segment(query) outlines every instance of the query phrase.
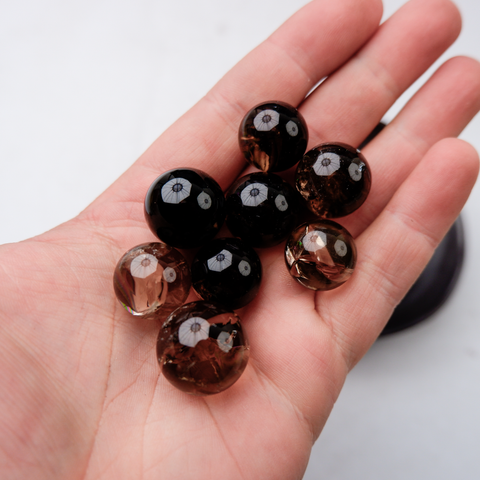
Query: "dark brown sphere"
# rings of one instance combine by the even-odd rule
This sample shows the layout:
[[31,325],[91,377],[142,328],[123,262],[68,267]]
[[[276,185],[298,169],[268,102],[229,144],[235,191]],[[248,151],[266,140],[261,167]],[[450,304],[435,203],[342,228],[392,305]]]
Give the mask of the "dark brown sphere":
[[238,238],[218,238],[207,244],[198,252],[193,261],[191,269],[192,275],[192,285],[199,296],[205,300],[220,304],[232,310],[242,308],[253,300],[259,291],[262,275],[262,267],[260,259],[254,249]]
[[234,312],[215,304],[199,301],[184,305],[171,314],[160,330],[157,342],[157,358],[163,374],[172,385],[184,392],[195,395],[208,395],[221,392],[235,383],[243,372],[247,364],[249,356],[249,343],[238,316]]
[[286,170],[298,163],[305,152],[308,141],[308,129],[305,121],[297,109],[287,103],[276,101],[269,101],[256,106],[247,113],[241,123],[239,130],[239,146],[247,161],[252,165],[265,172],[277,172]]
[[353,212],[363,204],[367,197],[371,187],[371,173],[367,161],[360,151],[348,145],[339,143],[326,143],[317,146],[307,152],[297,167],[296,176],[296,188],[306,201],[309,208],[314,214],[324,218],[336,218],[345,216]]
[[217,182],[209,175],[197,169],[180,168],[165,172],[154,181],[147,192],[145,199],[144,210],[146,222],[152,232],[161,240],[169,245],[182,249],[195,248],[203,245],[215,236],[223,224],[226,213],[224,194]]
[[272,173],[254,172],[239,179],[231,186],[226,198],[227,208],[227,216],[226,223],[232,234],[239,237],[251,246],[263,248],[275,246],[285,240],[288,235],[298,222],[298,218],[300,199],[296,190],[280,177]]

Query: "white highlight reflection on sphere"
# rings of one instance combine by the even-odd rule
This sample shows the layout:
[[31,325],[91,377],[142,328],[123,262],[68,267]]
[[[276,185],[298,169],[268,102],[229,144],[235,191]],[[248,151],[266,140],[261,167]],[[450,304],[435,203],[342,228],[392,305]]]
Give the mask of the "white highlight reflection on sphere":
[[177,204],[189,196],[192,185],[189,181],[183,178],[175,178],[170,180],[164,184],[161,190],[161,195],[164,202],[172,204]]
[[255,207],[259,205],[265,201],[268,197],[268,187],[261,183],[252,183],[247,186],[242,190],[240,195],[243,205]]
[[233,341],[235,336],[234,334],[231,334],[226,331],[222,331],[219,335],[217,339],[217,343],[220,349],[226,353],[228,353],[231,349],[233,345]]
[[278,210],[282,211],[286,211],[288,208],[288,204],[284,196],[280,194],[275,198],[275,204]]
[[158,261],[156,257],[150,254],[145,253],[135,257],[132,261],[130,265],[130,272],[133,277],[143,279],[147,277],[156,271],[158,263]]
[[243,260],[239,262],[238,267],[240,273],[244,276],[248,276],[251,272],[251,267],[249,263],[247,261]]
[[362,170],[365,165],[362,161],[358,166],[357,164],[352,162],[348,168],[348,171],[351,178],[355,181],[359,181],[362,177]]
[[315,230],[311,231],[305,235],[302,241],[303,245],[306,250],[310,252],[314,252],[325,247],[327,242],[326,234],[321,231]]
[[220,272],[224,270],[229,267],[232,263],[232,254],[228,250],[224,249],[222,251],[211,258],[207,262],[208,268],[212,271]]
[[183,345],[191,347],[195,347],[199,341],[207,339],[209,336],[209,330],[210,326],[209,322],[204,319],[200,317],[193,317],[188,319],[181,324],[179,328],[178,335],[179,342]]
[[340,168],[340,156],[332,152],[326,152],[318,155],[317,159],[313,166],[313,169],[318,176],[326,176],[330,175]]
[[345,256],[346,255],[348,250],[347,246],[345,242],[339,239],[335,242],[334,247],[334,248],[337,254],[341,257]]
[[209,209],[212,205],[212,201],[210,195],[209,196],[206,192],[202,192],[198,195],[197,200],[197,202],[201,209],[205,210]]
[[176,272],[173,268],[169,267],[167,267],[163,272],[163,277],[167,283],[173,283],[176,279]]
[[266,109],[258,113],[255,117],[253,121],[255,127],[257,131],[269,131],[273,128],[278,125],[280,117],[279,113],[275,111],[270,109]]
[[295,137],[293,136],[297,136],[299,131],[297,124],[291,120],[286,124],[286,129],[289,135]]

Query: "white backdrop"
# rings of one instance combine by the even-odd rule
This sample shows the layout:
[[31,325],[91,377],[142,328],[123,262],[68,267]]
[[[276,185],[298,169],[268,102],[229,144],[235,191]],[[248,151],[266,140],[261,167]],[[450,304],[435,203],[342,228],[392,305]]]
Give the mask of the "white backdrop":
[[[117,177],[146,149],[153,139],[199,99],[232,66],[307,1],[303,0],[176,0],[81,0],[21,0],[0,4],[0,159],[3,173],[0,194],[0,243],[18,241],[43,232],[77,214]],[[457,289],[445,307],[427,322],[408,331],[380,340],[350,375],[325,430],[314,449],[304,480],[397,479],[480,479],[480,317],[478,277],[480,254],[476,244],[480,234],[480,187],[476,188],[463,213],[467,232],[466,264]],[[479,0],[457,0],[464,17],[464,33],[443,58],[464,53],[480,59]],[[478,116],[461,136],[480,149],[480,120]],[[406,1],[385,0],[385,18]],[[417,83],[385,116],[390,119],[417,87]]]

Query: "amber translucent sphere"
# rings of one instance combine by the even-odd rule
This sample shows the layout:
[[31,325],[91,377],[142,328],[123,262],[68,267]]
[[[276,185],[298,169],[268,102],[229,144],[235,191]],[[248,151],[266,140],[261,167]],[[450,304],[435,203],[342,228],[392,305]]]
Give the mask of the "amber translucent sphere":
[[247,113],[241,123],[239,130],[239,146],[246,159],[250,164],[263,171],[277,172],[286,170],[296,164],[302,157],[305,152],[308,141],[308,129],[305,121],[297,109],[287,103],[276,101],[270,101],[257,105]]
[[187,393],[195,395],[207,395],[214,394],[224,391],[239,379],[247,364],[249,356],[249,344],[239,318],[235,313],[215,304],[199,301],[184,305],[171,314],[160,330],[157,343],[157,358],[163,374],[172,385]]
[[183,304],[187,297],[191,286],[191,277],[189,268],[183,255],[175,249],[162,243],[150,243],[137,246],[127,252],[119,261],[114,272],[114,290],[118,300],[129,313],[136,316],[154,316],[163,321],[177,308]]
[[371,187],[371,173],[367,161],[360,151],[348,145],[339,143],[328,143],[319,145],[308,151],[298,165],[296,172],[296,188],[306,201],[309,208],[316,215],[326,218],[336,218],[345,216],[353,212],[363,204],[367,197]]
[[293,231],[287,240],[285,252],[285,260],[291,276],[302,285],[313,290],[330,290],[340,286],[348,280],[354,271],[357,253],[353,238],[345,228],[335,222],[328,220],[321,220],[317,222],[302,224]]

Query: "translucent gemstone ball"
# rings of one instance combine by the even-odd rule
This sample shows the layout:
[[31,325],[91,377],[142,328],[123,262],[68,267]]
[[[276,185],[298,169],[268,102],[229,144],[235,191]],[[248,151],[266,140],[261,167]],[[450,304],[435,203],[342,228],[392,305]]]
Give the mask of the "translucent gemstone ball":
[[360,151],[346,144],[327,143],[319,145],[308,151],[298,165],[296,172],[296,188],[306,201],[309,208],[316,215],[326,218],[336,218],[345,216],[353,212],[361,206],[366,199],[371,187],[371,173],[367,161]]
[[202,245],[214,237],[223,224],[226,212],[224,194],[217,182],[209,175],[199,170],[182,168],[169,171],[157,178],[150,187],[145,197],[145,217],[148,225],[152,232],[162,241],[177,248],[194,248]]
[[256,172],[240,178],[231,186],[226,198],[227,204],[227,215],[226,224],[233,235],[239,237],[253,247],[271,247],[282,242],[296,225],[299,206],[299,196],[295,189],[280,177],[272,173]]
[[114,291],[119,301],[130,314],[137,316],[154,316],[162,321],[173,311],[184,303],[188,295],[191,284],[191,278],[189,268],[183,255],[175,249],[167,245],[159,243],[150,243],[136,246],[125,254],[117,264],[114,274]]
[[330,220],[320,220],[313,223],[305,223],[296,228],[291,234],[286,243],[285,254],[285,260],[290,273],[301,285],[313,290],[331,290],[345,283],[353,273],[357,255],[355,243],[349,232],[339,224]]
[[239,379],[247,364],[249,356],[249,344],[238,315],[218,305],[201,301],[187,304],[179,308],[171,314],[160,330],[157,343],[157,358],[163,374],[172,385],[187,393],[197,395],[208,395],[221,392],[229,387]]
[[246,305],[254,299],[258,292],[261,283],[262,273],[261,262],[256,252],[242,240],[235,238],[220,238],[214,240],[203,247],[197,254],[192,263],[192,283],[195,290],[202,299],[220,304],[232,309],[238,309]]
[[274,172],[287,170],[298,162],[302,157],[306,149],[308,141],[308,131],[306,123],[303,117],[296,108],[286,103],[277,101],[269,101],[256,106],[247,113],[241,123],[239,130],[239,146],[247,161],[252,165],[265,172],[269,171]]

